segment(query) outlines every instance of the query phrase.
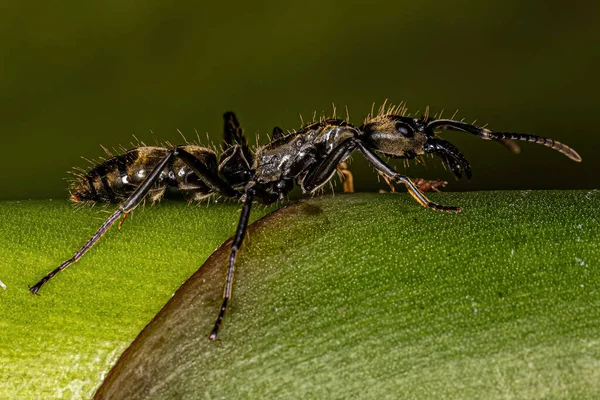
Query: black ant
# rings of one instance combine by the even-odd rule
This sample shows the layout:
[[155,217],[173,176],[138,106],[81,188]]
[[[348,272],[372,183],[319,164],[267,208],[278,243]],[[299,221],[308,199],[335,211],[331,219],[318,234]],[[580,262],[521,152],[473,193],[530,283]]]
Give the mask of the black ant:
[[76,180],[71,197],[74,202],[121,202],[117,210],[107,218],[97,231],[76,253],[30,288],[31,293],[36,294],[44,284],[83,256],[109,229],[120,218],[124,219],[148,196],[155,201],[163,196],[167,188],[172,187],[198,201],[214,194],[237,200],[244,203],[232,245],[221,308],[209,338],[215,341],[231,298],[235,261],[247,229],[251,207],[254,201],[270,204],[282,199],[290,192],[296,182],[306,194],[314,193],[331,179],[340,164],[347,160],[353,151],[358,150],[387,181],[404,184],[414,199],[424,207],[439,211],[459,213],[460,207],[441,205],[430,201],[411,179],[397,172],[380,157],[411,159],[427,154],[437,154],[458,179],[464,175],[471,178],[471,168],[465,157],[454,145],[437,137],[435,130],[444,129],[467,132],[486,140],[499,141],[512,150],[519,150],[513,140],[529,141],[554,149],[578,163],[582,158],[571,148],[555,140],[529,134],[499,132],[451,119],[431,119],[428,115],[418,118],[406,116],[404,107],[388,108],[382,106],[378,114],[371,113],[360,127],[353,126],[345,119],[323,119],[305,125],[297,131],[286,134],[279,128],[274,128],[271,142],[252,151],[249,147],[235,115],[231,112],[225,113],[224,149],[220,157],[212,149],[190,144],[168,147],[138,147],[104,161]]

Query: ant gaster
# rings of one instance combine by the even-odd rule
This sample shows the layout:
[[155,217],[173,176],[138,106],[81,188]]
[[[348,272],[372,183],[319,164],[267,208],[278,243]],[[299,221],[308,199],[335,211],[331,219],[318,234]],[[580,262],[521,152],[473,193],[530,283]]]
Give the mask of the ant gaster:
[[208,338],[215,340],[223,321],[231,296],[236,257],[245,236],[253,201],[270,204],[284,198],[297,183],[306,194],[314,193],[332,178],[338,165],[346,160],[357,149],[387,181],[404,184],[413,198],[424,207],[439,211],[459,213],[461,208],[437,204],[429,200],[409,178],[397,172],[380,157],[411,159],[427,154],[436,154],[458,178],[471,176],[471,168],[465,157],[454,145],[437,137],[436,130],[443,129],[467,132],[486,140],[499,141],[514,151],[519,149],[513,140],[534,142],[553,149],[578,162],[582,159],[573,149],[555,140],[529,134],[498,132],[451,119],[413,118],[405,115],[405,107],[387,108],[382,106],[378,114],[371,113],[360,127],[353,126],[345,119],[324,119],[305,125],[299,130],[286,135],[280,128],[274,128],[272,140],[254,152],[250,149],[234,113],[225,113],[224,150],[218,160],[215,151],[201,146],[188,144],[170,147],[138,147],[104,161],[76,180],[71,190],[73,202],[121,202],[117,210],[107,218],[97,231],[76,253],[30,288],[31,293],[36,294],[49,280],[82,257],[109,229],[120,218],[125,218],[148,196],[153,200],[159,200],[170,186],[197,200],[213,195],[218,195],[242,201],[243,206],[231,248],[222,303],[216,322]]

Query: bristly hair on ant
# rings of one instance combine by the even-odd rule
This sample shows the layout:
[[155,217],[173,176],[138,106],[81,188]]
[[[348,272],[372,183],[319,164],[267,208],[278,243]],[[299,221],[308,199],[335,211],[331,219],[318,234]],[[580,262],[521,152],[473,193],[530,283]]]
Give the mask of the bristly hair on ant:
[[[271,204],[284,198],[297,183],[305,194],[312,194],[328,182],[354,151],[358,151],[387,182],[404,184],[410,194],[421,206],[437,211],[457,213],[461,211],[460,207],[441,205],[430,201],[412,180],[396,171],[383,160],[382,156],[408,160],[428,154],[437,155],[456,177],[471,177],[471,168],[465,156],[451,143],[440,139],[436,134],[442,129],[466,132],[487,140],[498,141],[514,151],[519,148],[514,141],[528,141],[552,148],[578,163],[582,160],[575,150],[555,140],[525,133],[497,132],[453,119],[431,118],[428,108],[422,118],[409,116],[404,105],[386,107],[386,103],[376,112],[371,111],[361,126],[353,126],[348,120],[320,118],[286,135],[278,126],[273,129],[270,143],[251,150],[236,117],[231,111],[224,114],[225,125],[223,147],[219,157],[214,149],[194,144],[163,147],[142,145],[123,152],[98,164],[86,173],[79,174],[71,188],[71,200],[76,203],[87,202],[119,203],[118,208],[104,222],[96,232],[72,257],[50,272],[29,289],[36,295],[45,283],[79,259],[121,218],[121,223],[146,197],[154,201],[162,198],[168,188],[173,188],[193,200],[202,200],[216,195],[240,201],[243,205],[231,249],[221,307],[209,338],[215,341],[231,298],[235,263],[247,229],[251,209],[255,201],[265,204]],[[444,184],[433,183],[434,189]]]

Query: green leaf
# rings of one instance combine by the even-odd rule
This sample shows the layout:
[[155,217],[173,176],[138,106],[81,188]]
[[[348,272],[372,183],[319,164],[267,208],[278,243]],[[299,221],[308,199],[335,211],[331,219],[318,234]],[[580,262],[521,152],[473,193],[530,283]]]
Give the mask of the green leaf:
[[[599,262],[599,192],[524,192],[443,193],[430,196],[438,202],[464,207],[461,215],[444,214],[422,209],[407,194],[363,194],[324,196],[286,207],[251,227],[236,270],[234,296],[217,343],[207,339],[220,305],[228,249],[226,244],[183,286],[134,343],[107,380],[100,394],[117,393],[119,398],[152,397],[295,398],[398,398],[596,397],[600,392]],[[0,291],[0,397],[90,397],[111,365],[172,293],[236,227],[239,204],[193,207],[168,202],[135,214],[120,231],[113,230],[84,259],[43,288],[40,296],[31,296],[26,288],[70,255],[100,225],[95,211],[72,212],[64,202],[0,203],[2,255],[0,279],[8,288]],[[258,217],[272,210],[257,206],[252,215]]]
[[[0,289],[0,398],[90,398],[110,368],[135,337],[169,299],[175,291],[236,228],[239,204],[189,206],[167,202],[135,212],[124,224],[121,230],[114,228],[78,263],[70,267],[41,289],[39,297],[31,295],[27,288],[74,253],[95,231],[108,214],[97,209],[76,210],[65,201],[23,201],[19,202],[0,202],[0,255],[0,280],[7,286],[6,290]],[[258,206],[253,218],[259,217],[269,210]]]
[[224,269],[229,252],[226,244],[188,281],[128,350],[98,393],[98,397],[155,398],[203,397],[208,398],[430,398],[434,397],[477,398],[593,397],[600,394],[599,287],[598,192],[499,192],[493,193],[447,194],[435,196],[446,204],[461,204],[466,210],[459,215],[443,214],[421,209],[406,195],[357,195],[315,198],[283,209],[254,224],[237,270],[233,302],[217,344],[207,339],[220,303]]

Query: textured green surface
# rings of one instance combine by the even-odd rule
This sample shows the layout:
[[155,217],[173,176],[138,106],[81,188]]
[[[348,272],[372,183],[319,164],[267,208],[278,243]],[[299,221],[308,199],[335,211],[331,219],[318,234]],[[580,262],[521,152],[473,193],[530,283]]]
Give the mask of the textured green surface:
[[[114,229],[106,235],[98,245],[79,262],[60,275],[41,290],[39,296],[30,295],[27,288],[73,253],[95,230],[107,215],[97,208],[76,211],[64,201],[21,201],[17,202],[0,202],[0,251],[2,255],[0,266],[0,280],[7,286],[6,290],[0,289],[0,398],[89,398],[111,366],[144,326],[148,323],[175,291],[235,229],[239,205],[186,206],[181,203],[165,203],[136,213],[119,230]],[[258,207],[255,217],[265,213],[264,207]]]
[[[407,194],[327,196],[287,208],[250,230],[250,238],[241,255],[232,306],[217,344],[206,340],[217,311],[224,273],[221,260],[196,279],[198,292],[187,289],[187,296],[206,295],[178,309],[191,314],[189,320],[166,319],[175,326],[153,352],[142,359],[157,362],[129,382],[130,388],[142,382],[154,393],[170,399],[182,391],[208,397],[398,397],[447,397],[464,398],[536,397],[595,398],[600,392],[599,262],[600,248],[598,191],[573,192],[499,192],[432,195],[437,201],[465,208],[458,216],[423,210]],[[69,255],[95,230],[104,214],[96,209],[75,211],[65,202],[0,202],[0,279],[8,288],[0,291],[0,398],[89,398],[116,359],[179,286],[236,227],[238,205],[187,206],[171,201],[136,213],[120,231],[113,230],[83,260],[46,286],[38,297],[30,295],[26,288]],[[254,218],[269,211],[258,206]]]
[[217,344],[207,340],[219,303],[227,250],[215,253],[163,310],[124,356],[100,393],[127,397],[200,398],[597,398],[600,394],[600,292],[598,210],[599,192],[535,192],[527,191],[435,195],[439,201],[465,207],[460,215],[435,213],[418,207],[408,195],[355,195],[317,198],[279,211],[253,226],[237,272],[233,303]]

